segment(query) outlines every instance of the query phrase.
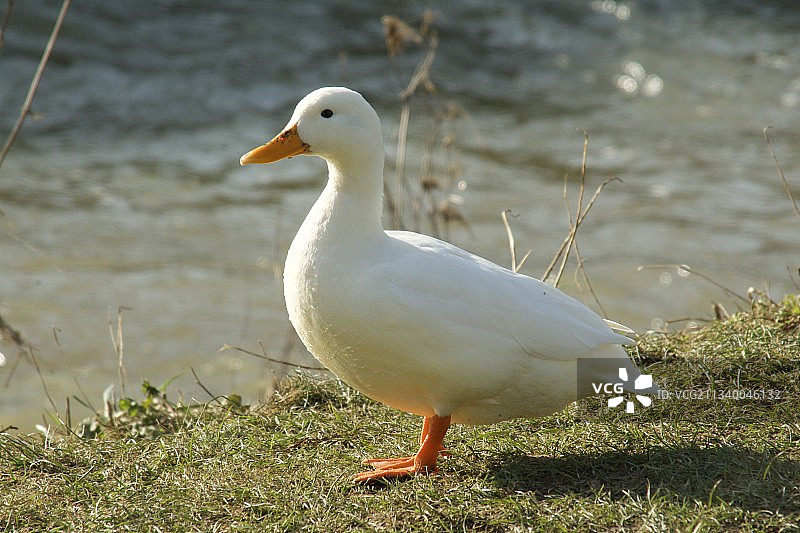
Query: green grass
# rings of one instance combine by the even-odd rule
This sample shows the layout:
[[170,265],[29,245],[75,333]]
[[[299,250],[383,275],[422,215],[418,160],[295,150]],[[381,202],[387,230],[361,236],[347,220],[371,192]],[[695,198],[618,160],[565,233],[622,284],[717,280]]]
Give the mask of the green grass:
[[632,353],[665,389],[719,390],[780,390],[780,398],[730,398],[658,401],[632,416],[601,409],[599,400],[587,400],[553,416],[480,427],[452,426],[446,441],[452,456],[442,459],[440,474],[364,486],[350,483],[365,457],[411,453],[415,448],[421,420],[375,403],[335,381],[321,382],[305,376],[289,380],[268,404],[247,408],[235,400],[184,407],[169,403],[165,391],[146,386],[141,401],[121,400],[117,408],[84,427],[84,437],[0,434],[0,528],[22,531],[98,530],[175,531],[336,531],[359,530],[398,531],[799,531],[800,507],[800,299],[788,298],[779,306],[763,304],[694,332],[642,336]]

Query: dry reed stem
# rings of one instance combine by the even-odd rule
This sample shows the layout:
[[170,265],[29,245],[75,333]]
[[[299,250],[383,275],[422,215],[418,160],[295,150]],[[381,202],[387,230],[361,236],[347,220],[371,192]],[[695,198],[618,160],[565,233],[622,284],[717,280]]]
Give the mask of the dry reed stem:
[[579,201],[577,214],[574,220],[569,207],[567,185],[568,176],[564,175],[562,196],[566,208],[569,221],[569,225],[570,229],[567,236],[566,246],[561,257],[561,262],[554,280],[553,281],[553,286],[558,287],[565,268],[576,237],[579,225],[575,222],[580,215],[581,205],[583,194],[585,187],[585,180],[582,179],[579,186]]
[[51,34],[31,83],[25,100],[21,109],[20,114],[5,143],[0,151],[0,166],[1,166],[20,131],[27,116],[32,114],[31,109],[32,103],[42,77],[44,70],[49,59],[62,26],[68,9],[72,0],[64,0],[61,9],[51,32]]
[[7,390],[12,380],[18,366],[25,355],[26,352],[20,351],[17,356],[12,363],[8,374],[4,382],[3,388]]
[[[697,317],[688,316],[664,320],[664,326],[671,326],[671,325],[683,322],[701,322],[706,323],[711,322],[711,319],[704,317]],[[716,319],[719,320],[725,320],[730,316],[717,316]]]
[[564,178],[563,195],[570,222],[570,230],[545,270],[541,279],[546,281],[560,262],[557,273],[551,285],[558,287],[568,260],[570,252],[574,245],[578,230],[600,194],[605,187],[613,181],[623,181],[616,177],[609,178],[599,185],[584,208],[583,204],[586,184],[586,163],[588,151],[588,133],[582,129],[584,136],[581,169],[581,177],[579,185],[577,207],[574,218],[569,207],[567,189],[567,176]]
[[502,221],[505,229],[510,252],[511,258],[511,265],[512,271],[517,272],[516,261],[516,257],[515,242],[513,234],[508,221],[508,215],[512,213],[510,209],[507,209],[503,211],[502,210],[501,215]]
[[423,41],[421,35],[404,21],[394,16],[387,15],[380,18],[383,27],[388,55],[393,58],[403,53],[405,47],[409,44],[419,44]]
[[[83,396],[83,399],[73,396],[77,401],[89,409],[93,412],[97,412],[88,396],[80,384],[77,378],[73,376],[73,380],[79,391]],[[60,329],[54,326],[52,329],[54,340],[62,359],[66,361],[68,359],[60,342],[59,333],[61,333]]]
[[704,280],[719,288],[729,296],[740,300],[749,305],[752,305],[752,300],[738,293],[724,285],[718,282],[709,276],[684,264],[648,264],[646,265],[640,265],[637,267],[637,271],[641,271],[645,269],[669,269],[673,268],[687,272]]
[[436,224],[435,218],[436,210],[435,190],[441,186],[433,176],[433,162],[436,142],[441,128],[442,119],[438,115],[434,117],[434,123],[426,137],[422,159],[417,178],[418,188],[412,207],[413,231],[422,232],[422,213],[427,212],[430,219],[431,226],[435,228]]
[[[408,129],[411,111],[410,99],[416,92],[421,84],[429,91],[433,91],[433,85],[430,80],[430,70],[435,57],[438,40],[435,34],[431,33],[428,40],[428,51],[424,57],[417,66],[407,85],[400,94],[402,104],[396,152],[395,184],[394,201],[390,197],[387,201],[387,206],[392,206],[390,210],[393,217],[393,224],[396,229],[402,229],[405,225],[404,221],[405,201],[406,191],[410,190],[405,173],[405,165]],[[390,58],[393,57],[391,46],[387,37],[387,47]]]
[[[562,197],[566,205],[569,221],[569,231],[558,250],[551,260],[542,276],[541,280],[546,281],[560,258],[562,259],[558,274],[552,284],[557,287],[564,269],[568,257],[571,244],[574,240],[577,230],[577,226],[573,218],[568,204],[567,185],[568,175],[564,175]],[[581,167],[581,179],[579,186],[578,207],[576,220],[580,219],[583,198],[585,186],[585,166],[588,150],[588,133],[583,129],[584,139]]]
[[528,258],[529,258],[533,251],[533,249],[529,249],[523,256],[517,266],[517,271],[522,268],[523,265]]
[[542,278],[545,279],[549,276],[554,266],[558,259],[567,247],[571,247],[580,226],[599,195],[608,184],[614,181],[623,181],[616,177],[612,177],[605,180],[602,184],[598,186],[591,198],[585,209],[575,221],[571,228],[569,233],[565,238],[562,244]]
[[127,373],[124,364],[124,346],[122,320],[122,310],[132,310],[129,308],[120,306],[117,310],[117,317],[116,332],[115,332],[112,318],[109,314],[108,322],[109,330],[114,348],[117,361],[117,366],[118,376],[123,394],[123,396],[127,396],[126,388],[127,380]]
[[583,259],[581,255],[577,240],[572,244],[574,245],[576,261],[576,267],[575,276],[576,284],[578,284],[577,279],[578,273],[580,273],[593,299],[600,310],[603,317],[607,319],[608,315],[601,303],[589,279],[587,272],[586,272]]
[[[387,53],[394,66],[394,59],[408,43],[424,44],[426,49],[405,87],[399,94],[401,110],[397,136],[394,179],[394,185],[384,181],[384,201],[394,229],[405,229],[409,227],[406,221],[410,216],[410,228],[419,232],[423,231],[423,216],[427,215],[430,231],[433,236],[447,240],[449,223],[453,221],[459,222],[469,230],[468,222],[453,204],[453,198],[446,193],[457,177],[458,167],[454,162],[452,145],[454,137],[451,126],[454,119],[459,113],[458,106],[448,103],[443,114],[434,110],[427,109],[425,114],[433,117],[433,126],[427,130],[422,159],[418,174],[418,182],[416,188],[409,182],[406,162],[409,130],[413,108],[412,99],[421,87],[428,93],[436,92],[430,77],[431,68],[436,56],[438,37],[432,28],[433,14],[426,11],[418,32],[414,33],[406,23],[394,17],[387,16],[382,19],[386,39]],[[436,178],[433,170],[436,148],[440,142],[443,148],[447,166],[445,173],[447,186],[443,187]],[[439,200],[437,191],[443,191],[447,196]],[[447,132],[442,135],[443,123],[447,123]],[[417,34],[419,39],[408,37]]]
[[502,211],[501,216],[505,229],[511,255],[511,264],[513,272],[518,272],[526,260],[532,252],[532,248],[528,250],[519,263],[517,263],[516,256],[515,240],[508,220],[508,216],[517,216],[512,214],[510,209]]
[[581,169],[581,185],[579,188],[579,195],[576,213],[580,214],[583,203],[583,199],[586,179],[586,166],[588,154],[588,142],[589,140],[588,133],[585,129],[581,129],[584,139],[582,150]]
[[431,32],[428,41],[428,49],[426,54],[422,60],[418,65],[407,86],[400,94],[400,98],[405,101],[412,96],[421,84],[429,92],[434,92],[435,88],[430,79],[430,70],[436,55],[438,44],[438,38],[435,32]]
[[[614,181],[622,181],[618,178],[614,177],[606,179],[594,192],[586,206],[583,205],[586,185],[586,165],[588,150],[588,133],[582,129],[584,140],[582,152],[581,173],[576,211],[574,217],[569,205],[567,190],[567,176],[565,175],[562,195],[566,206],[570,229],[542,275],[542,280],[546,281],[558,264],[558,273],[552,282],[552,286],[558,286],[569,258],[570,250],[574,249],[576,260],[575,282],[579,285],[578,277],[579,273],[584,281],[588,290],[604,317],[608,316],[591,284],[576,239],[577,233],[580,226],[605,186]],[[516,273],[533,251],[529,250],[518,263],[516,259],[515,241],[508,218],[511,213],[509,209],[501,213],[511,255],[512,269]]]
[[3,388],[8,389],[19,363],[26,354],[27,347],[31,345],[19,331],[14,328],[0,316],[0,339],[11,342],[15,347],[17,352],[17,356],[11,365],[9,372],[4,381]]
[[2,23],[0,23],[0,48],[1,50],[4,44],[5,32],[11,16],[13,11],[14,4],[14,0],[7,0],[7,8],[3,18]]
[[80,384],[78,380],[73,375],[73,380],[82,396],[83,396],[83,399],[73,395],[73,399],[74,398],[85,407],[94,413],[98,412],[94,405],[89,398],[87,394]]
[[[230,350],[234,350],[256,357],[263,359],[272,363],[308,370],[319,371],[328,371],[328,369],[321,367],[304,365],[273,358],[268,356],[264,353],[260,354],[240,347],[227,344],[224,344],[218,351],[220,352]],[[263,345],[262,347],[262,353],[263,351]]]
[[60,419],[58,414],[58,410],[46,384],[46,382],[44,378],[32,345],[27,343],[28,354],[40,379],[43,389],[56,417]]
[[787,180],[784,173],[781,165],[773,149],[771,141],[768,134],[768,129],[772,126],[768,126],[763,129],[763,134],[770,153],[775,163],[777,172],[784,185],[784,188],[793,206],[795,212],[800,216],[800,209],[794,198]]
[[8,341],[20,349],[24,349],[27,342],[19,331],[14,328],[4,319],[0,315],[0,339]]
[[193,367],[190,366],[190,371],[194,377],[195,383],[199,386],[208,394],[212,401],[217,400],[219,397],[210,392],[210,390],[202,383]]
[[44,258],[49,257],[44,252],[28,242],[18,234],[13,224],[4,211],[0,208],[0,219],[2,219],[5,226],[6,233],[11,239],[19,244],[29,251]]
[[409,102],[404,102],[401,111],[396,152],[395,187],[396,222],[398,228],[403,227],[403,214],[405,206],[404,197],[404,192],[406,188],[405,164],[407,137],[410,113],[411,108]]

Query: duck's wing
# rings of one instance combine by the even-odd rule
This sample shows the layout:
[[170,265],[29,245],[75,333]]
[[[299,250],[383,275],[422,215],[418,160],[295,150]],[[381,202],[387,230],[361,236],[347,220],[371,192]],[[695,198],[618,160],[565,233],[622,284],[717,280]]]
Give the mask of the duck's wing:
[[387,257],[392,257],[392,263],[381,267],[388,286],[396,288],[394,295],[411,316],[416,316],[420,324],[437,322],[459,327],[461,331],[484,331],[510,339],[530,356],[545,359],[568,360],[584,357],[608,357],[606,350],[597,350],[604,345],[631,344],[632,340],[613,331],[606,321],[589,308],[561,291],[536,279],[511,271],[441,240],[410,232],[388,232],[393,250]]

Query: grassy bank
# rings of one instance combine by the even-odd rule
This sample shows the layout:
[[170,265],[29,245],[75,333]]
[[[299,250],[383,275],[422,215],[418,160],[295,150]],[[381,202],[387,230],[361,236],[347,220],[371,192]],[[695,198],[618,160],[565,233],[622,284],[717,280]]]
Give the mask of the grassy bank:
[[148,387],[139,400],[126,399],[84,431],[87,437],[0,434],[0,528],[24,531],[87,530],[227,531],[236,530],[523,531],[625,530],[658,531],[797,531],[800,517],[800,299],[789,298],[779,306],[764,304],[693,332],[645,335],[633,353],[667,391],[702,391],[703,397],[662,399],[632,415],[604,409],[599,400],[584,401],[559,414],[536,420],[521,420],[484,427],[452,427],[446,442],[453,455],[442,460],[440,474],[368,486],[354,485],[349,480],[365,457],[409,453],[415,449],[420,420],[370,401],[337,382],[319,382],[307,377],[292,379],[266,406],[242,407],[233,399],[186,407],[171,404],[164,392]]

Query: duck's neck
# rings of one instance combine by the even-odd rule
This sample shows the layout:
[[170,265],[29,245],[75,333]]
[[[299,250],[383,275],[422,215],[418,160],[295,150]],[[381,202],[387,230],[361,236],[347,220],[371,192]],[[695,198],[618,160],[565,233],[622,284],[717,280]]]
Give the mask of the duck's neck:
[[383,193],[383,170],[384,160],[381,152],[381,157],[355,158],[348,160],[327,160],[329,174],[328,183],[309,214],[304,225],[309,224],[315,228],[305,228],[316,233],[335,233],[339,241],[350,238],[360,240],[365,238],[383,235],[382,215]]

